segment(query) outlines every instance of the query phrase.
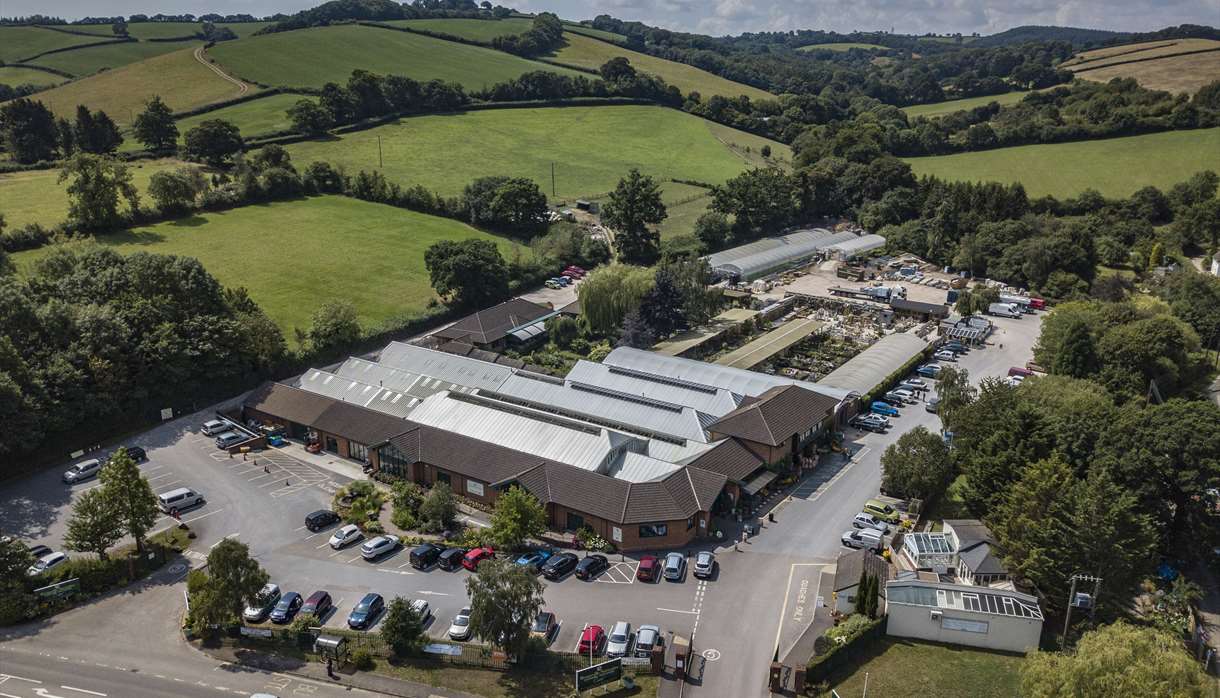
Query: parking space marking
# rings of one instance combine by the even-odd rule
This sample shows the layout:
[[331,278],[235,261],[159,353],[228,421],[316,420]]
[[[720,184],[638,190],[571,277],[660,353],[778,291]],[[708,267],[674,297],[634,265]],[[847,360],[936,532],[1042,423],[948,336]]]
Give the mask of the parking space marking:
[[345,560],[345,564],[349,564],[356,561],[356,560],[361,559],[363,558],[363,554],[359,554],[346,561]]
[[269,472],[255,477],[247,479],[248,482],[253,482],[271,476]]
[[402,575],[414,575],[414,573],[409,571],[405,571],[392,569],[382,568],[375,568],[380,572],[384,572],[397,574]]
[[611,564],[594,582],[617,584],[630,584],[634,583],[636,573],[638,569],[638,563],[622,562]]
[[343,553],[345,551],[341,550],[337,550],[327,557],[332,558]]
[[147,479],[150,483],[166,477],[172,477],[175,475],[172,473],[168,473],[156,476]]
[[684,614],[696,615],[700,612],[696,610],[683,610],[658,607],[656,607],[658,611],[672,612]]
[[[320,545],[316,546],[316,549],[320,549],[324,547],[326,547],[330,545],[329,540],[328,541]],[[317,535],[319,534],[314,534]]]

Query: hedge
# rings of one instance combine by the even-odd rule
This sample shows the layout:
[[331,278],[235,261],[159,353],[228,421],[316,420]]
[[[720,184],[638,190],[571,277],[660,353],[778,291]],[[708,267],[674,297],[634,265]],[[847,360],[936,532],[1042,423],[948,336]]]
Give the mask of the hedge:
[[849,663],[859,654],[869,648],[885,635],[885,617],[883,616],[874,621],[853,638],[842,644],[836,644],[823,654],[814,656],[807,665],[807,684],[816,684],[827,680],[837,670]]

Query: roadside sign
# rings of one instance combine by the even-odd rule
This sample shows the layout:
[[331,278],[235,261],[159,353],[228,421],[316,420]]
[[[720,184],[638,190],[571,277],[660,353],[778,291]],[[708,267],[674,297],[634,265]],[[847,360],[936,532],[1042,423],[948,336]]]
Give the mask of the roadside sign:
[[579,669],[576,673],[576,689],[578,693],[600,687],[622,679],[623,672],[621,659],[615,658],[583,669]]
[[246,626],[240,626],[240,633],[242,636],[253,637],[270,638],[274,635],[270,628],[254,628]]
[[424,646],[423,651],[426,653],[453,656],[461,656],[463,651],[461,646],[442,643],[435,643]]

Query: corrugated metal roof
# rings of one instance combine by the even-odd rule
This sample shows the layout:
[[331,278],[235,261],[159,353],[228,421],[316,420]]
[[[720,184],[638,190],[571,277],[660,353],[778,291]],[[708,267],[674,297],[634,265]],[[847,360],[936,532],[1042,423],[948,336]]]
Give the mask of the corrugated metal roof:
[[870,392],[889,376],[913,358],[927,347],[927,343],[916,335],[908,333],[895,333],[882,338],[829,374],[820,380],[821,384],[835,388],[851,391],[861,395]]
[[886,240],[883,236],[875,234],[869,234],[860,236],[831,245],[828,249],[838,252],[845,257],[850,257],[863,252],[882,247],[886,244]]
[[432,379],[426,382],[434,384],[438,379],[446,390],[455,390],[457,386],[484,389],[496,389],[515,372],[512,368],[475,359],[398,342],[391,342],[381,353],[379,360],[382,365],[427,376]]
[[[686,382],[726,390],[738,395],[757,397],[771,388],[783,385],[797,385],[821,394],[841,399],[846,398],[850,391],[836,387],[703,362],[684,358],[667,356],[628,347],[620,347],[611,351],[604,361],[603,365],[656,376],[658,381]],[[731,410],[717,413],[720,417]]]
[[614,462],[606,474],[620,480],[636,483],[659,480],[683,468],[683,466],[661,460],[637,453],[627,452]]
[[727,390],[713,386],[682,381],[673,381],[664,376],[630,369],[626,367],[617,368],[605,363],[597,363],[581,360],[567,374],[567,380],[599,386],[645,397],[668,401],[691,407],[700,412],[718,417],[731,411],[740,405],[742,396]]
[[406,417],[419,400],[406,393],[362,382],[317,369],[311,369],[297,378],[292,385],[305,390],[337,399],[398,417]]
[[824,228],[798,231],[787,235],[756,241],[739,247],[713,254],[708,257],[709,266],[715,271],[725,274],[736,275],[745,280],[751,280],[811,257],[820,251],[841,243],[856,239],[857,235],[851,232],[832,233]]
[[782,352],[813,334],[820,329],[823,323],[809,318],[795,318],[719,358],[715,363],[724,366],[749,369]]
[[427,399],[412,412],[411,421],[460,433],[466,436],[595,472],[604,472],[622,450],[646,450],[643,440],[623,433],[481,398],[442,392]]

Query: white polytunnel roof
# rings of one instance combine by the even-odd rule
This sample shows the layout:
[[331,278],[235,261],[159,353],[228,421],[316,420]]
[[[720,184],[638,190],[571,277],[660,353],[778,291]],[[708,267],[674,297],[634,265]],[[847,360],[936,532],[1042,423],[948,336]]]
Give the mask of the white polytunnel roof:
[[896,333],[884,337],[820,380],[820,385],[847,390],[860,394],[869,393],[896,371],[926,348],[927,344],[923,339],[911,333]]
[[875,234],[867,234],[837,243],[827,248],[837,252],[844,258],[850,258],[858,254],[885,246],[886,241],[883,236]]
[[713,270],[728,275],[736,275],[746,280],[757,278],[812,256],[818,252],[834,245],[859,238],[854,232],[835,233],[821,228],[796,231],[787,235],[760,240],[707,256],[708,264]]

